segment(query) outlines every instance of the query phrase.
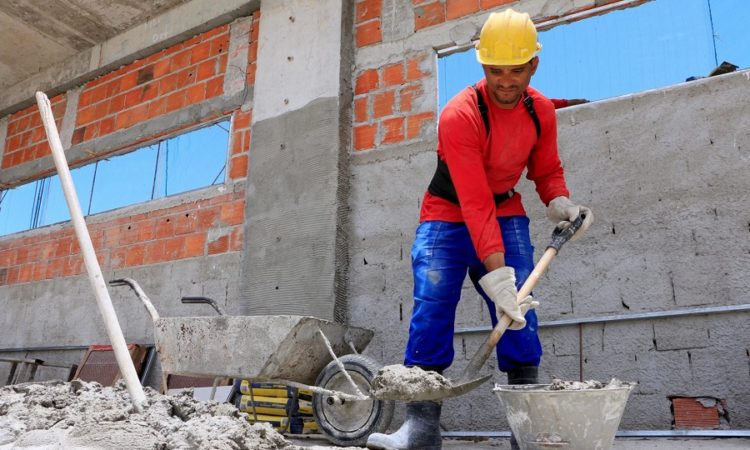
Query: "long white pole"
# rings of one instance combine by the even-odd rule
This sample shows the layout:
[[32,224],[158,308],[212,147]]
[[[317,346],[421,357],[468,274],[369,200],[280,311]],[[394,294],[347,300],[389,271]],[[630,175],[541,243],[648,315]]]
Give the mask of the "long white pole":
[[117,363],[122,374],[135,409],[140,412],[147,399],[140,383],[130,355],[102,274],[87,227],[85,223],[55,122],[49,99],[43,92],[36,92],[36,99],[48,139],[55,165],[59,176],[76,234],[83,256],[86,269],[111,343],[113,347]]

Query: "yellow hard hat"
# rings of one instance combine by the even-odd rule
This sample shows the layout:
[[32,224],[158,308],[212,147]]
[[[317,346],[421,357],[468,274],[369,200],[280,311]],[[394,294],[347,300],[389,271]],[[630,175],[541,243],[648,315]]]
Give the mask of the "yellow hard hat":
[[519,65],[530,61],[542,48],[541,44],[537,42],[537,31],[528,13],[519,13],[510,8],[500,12],[493,12],[487,19],[482,28],[479,41],[476,45],[476,57],[478,62],[483,65],[500,66]]

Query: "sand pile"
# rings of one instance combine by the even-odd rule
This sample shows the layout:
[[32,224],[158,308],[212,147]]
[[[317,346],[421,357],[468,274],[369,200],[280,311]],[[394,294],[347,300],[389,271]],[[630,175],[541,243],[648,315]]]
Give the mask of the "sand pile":
[[[302,448],[291,444],[266,424],[252,424],[232,404],[196,401],[189,392],[176,396],[164,396],[149,388],[145,388],[148,401],[142,413],[134,412],[124,382],[115,387],[103,387],[97,383],[52,381],[40,383],[28,383],[0,388],[0,450],[30,448],[42,450],[61,449],[91,450],[96,449],[206,449],[298,450]],[[334,447],[316,447],[320,450]]]

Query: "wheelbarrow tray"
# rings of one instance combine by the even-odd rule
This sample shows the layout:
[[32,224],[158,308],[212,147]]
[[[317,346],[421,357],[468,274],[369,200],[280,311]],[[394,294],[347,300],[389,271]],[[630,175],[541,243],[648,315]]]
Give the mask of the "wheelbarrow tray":
[[349,326],[310,316],[279,315],[273,316],[164,317],[154,320],[154,337],[162,368],[165,373],[204,377],[224,377],[252,379],[257,381],[272,380],[284,380],[313,385],[318,375],[333,358],[318,330],[322,331],[330,342],[333,352],[338,356],[361,352],[368,345],[374,334],[371,330]]

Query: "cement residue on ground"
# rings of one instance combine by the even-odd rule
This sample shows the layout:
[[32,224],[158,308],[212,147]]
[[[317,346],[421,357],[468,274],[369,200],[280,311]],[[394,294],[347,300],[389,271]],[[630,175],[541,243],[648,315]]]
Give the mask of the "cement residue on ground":
[[[99,449],[169,449],[298,450],[302,448],[291,444],[267,424],[250,424],[246,415],[229,403],[203,402],[194,399],[189,391],[176,396],[162,395],[146,387],[147,402],[142,412],[135,412],[123,382],[115,387],[103,387],[97,383],[52,381],[0,387],[0,450],[25,448],[94,450]],[[322,449],[340,447],[316,447]]]
[[444,391],[453,387],[451,381],[434,371],[426,371],[418,367],[408,367],[401,365],[391,365],[381,368],[373,379],[370,393],[373,398],[384,399],[396,399],[406,401],[419,400],[426,394]]

